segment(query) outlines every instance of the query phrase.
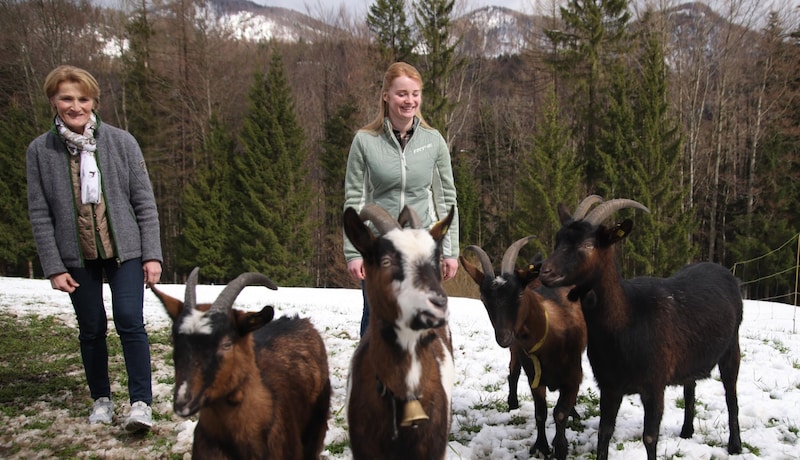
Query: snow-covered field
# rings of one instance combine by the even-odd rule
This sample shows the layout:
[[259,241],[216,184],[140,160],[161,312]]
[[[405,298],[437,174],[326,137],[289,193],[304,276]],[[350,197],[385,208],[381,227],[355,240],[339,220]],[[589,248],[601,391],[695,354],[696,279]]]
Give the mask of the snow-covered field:
[[[723,389],[715,369],[711,379],[698,382],[697,397],[699,403],[693,439],[682,439],[678,436],[684,412],[674,403],[682,397],[682,388],[668,387],[658,449],[659,458],[718,459],[800,459],[800,337],[796,323],[797,311],[795,307],[777,303],[746,301],[741,336],[742,362],[738,387],[744,454],[732,456],[727,455],[728,423]],[[483,305],[476,299],[450,298],[450,322],[455,350],[456,382],[453,394],[453,421],[447,459],[526,459],[535,434],[534,409],[530,393],[523,381],[520,385],[521,408],[510,412],[502,411],[507,395],[508,351],[497,346]],[[248,287],[239,295],[235,307],[253,311],[266,304],[274,305],[277,314],[297,314],[310,318],[324,337],[329,355],[332,383],[334,390],[326,446],[343,445],[348,437],[343,406],[349,361],[357,342],[361,305],[361,291],[345,289],[280,288],[277,292],[260,287]],[[28,315],[57,316],[72,326],[75,322],[68,295],[50,289],[49,281],[0,277],[0,312]],[[611,459],[640,459],[646,457],[641,438],[643,414],[638,395],[625,398],[620,410],[610,453]],[[74,419],[66,436],[89,432],[95,441],[87,447],[86,456],[113,458],[131,458],[145,456],[139,441],[135,447],[127,446],[124,438],[109,435],[106,427],[91,426],[82,419]],[[571,458],[594,458],[599,416],[584,417],[582,433],[567,429]],[[180,455],[190,452],[194,421],[171,416],[171,421],[161,422],[156,429],[159,434],[175,437],[170,453]],[[171,323],[154,295],[147,290],[145,308],[146,320],[150,331],[168,328]],[[598,395],[589,364],[584,355],[585,377],[580,394],[590,399],[577,405],[578,414],[584,415]],[[171,385],[159,383],[157,372],[154,376],[155,412],[171,414]],[[197,290],[198,302],[212,301],[223,287],[201,285]],[[183,285],[160,285],[164,292],[182,299],[184,290]],[[329,459],[350,458],[349,448],[342,453],[324,452],[323,457]],[[548,439],[552,439],[554,428],[552,420],[548,420]],[[171,363],[161,363],[165,373],[171,371]],[[110,299],[106,288],[107,305],[110,317]],[[551,403],[557,398],[551,393],[548,398]]]

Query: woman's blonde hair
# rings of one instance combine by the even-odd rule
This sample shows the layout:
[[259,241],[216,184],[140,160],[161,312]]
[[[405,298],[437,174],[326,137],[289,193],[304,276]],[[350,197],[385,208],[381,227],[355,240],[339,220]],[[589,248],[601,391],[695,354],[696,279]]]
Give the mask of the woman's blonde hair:
[[[414,66],[404,62],[396,62],[389,66],[384,75],[382,88],[380,94],[380,109],[377,115],[372,121],[361,129],[370,131],[376,134],[383,131],[385,117],[388,116],[388,105],[383,97],[384,93],[388,92],[395,79],[402,76],[405,76],[415,81],[420,85],[420,89],[423,89],[423,83],[421,75]],[[425,127],[429,127],[418,108],[416,116],[420,119],[420,123]]]
[[46,97],[50,100],[57,94],[61,83],[68,82],[76,83],[85,94],[94,100],[94,105],[93,109],[97,109],[99,104],[100,90],[99,84],[96,80],[88,71],[74,66],[66,65],[61,65],[52,70],[46,77],[43,87]]

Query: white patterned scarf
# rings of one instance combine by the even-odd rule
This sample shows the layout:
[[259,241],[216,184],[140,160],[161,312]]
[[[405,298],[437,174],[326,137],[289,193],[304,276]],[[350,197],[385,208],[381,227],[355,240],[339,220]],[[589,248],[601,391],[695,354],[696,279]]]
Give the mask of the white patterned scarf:
[[101,194],[100,177],[100,172],[96,161],[95,154],[97,148],[94,133],[97,126],[95,113],[92,113],[85,127],[82,135],[74,132],[67,127],[58,115],[56,115],[54,122],[58,131],[63,138],[71,155],[80,155],[81,200],[83,204],[94,203],[100,203]]

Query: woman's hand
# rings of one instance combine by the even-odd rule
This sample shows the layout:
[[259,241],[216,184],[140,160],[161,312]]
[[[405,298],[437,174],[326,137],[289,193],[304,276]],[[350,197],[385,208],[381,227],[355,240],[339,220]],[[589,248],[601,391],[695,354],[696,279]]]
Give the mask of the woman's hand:
[[443,279],[445,281],[449,280],[455,277],[456,273],[458,269],[458,263],[457,259],[453,258],[445,258],[442,263]]
[[51,287],[55,290],[59,290],[65,292],[70,293],[74,292],[76,288],[80,286],[71,276],[70,274],[65,272],[50,277]]
[[348,272],[353,279],[357,280],[361,280],[365,279],[365,275],[363,267],[363,259],[355,259],[348,262],[347,265]]
[[144,262],[143,266],[144,276],[144,281],[146,285],[153,284],[157,284],[160,280],[160,278],[162,271],[161,263],[156,260],[151,260]]

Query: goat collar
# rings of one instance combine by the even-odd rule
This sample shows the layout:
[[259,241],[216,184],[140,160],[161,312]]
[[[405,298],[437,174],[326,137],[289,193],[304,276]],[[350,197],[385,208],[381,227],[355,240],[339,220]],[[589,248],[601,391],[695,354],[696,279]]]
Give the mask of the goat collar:
[[543,346],[547,338],[549,330],[549,316],[547,310],[544,310],[545,322],[545,330],[542,338],[527,351],[527,354],[531,360],[534,366],[535,375],[530,385],[533,390],[539,386],[541,378],[541,363],[538,357],[535,353],[537,351]]
[[381,382],[376,374],[376,379],[379,393],[382,397],[386,397],[390,402],[392,410],[393,436],[393,441],[399,437],[397,422],[397,402],[403,402],[403,417],[400,422],[400,427],[416,427],[419,422],[429,419],[418,399],[413,399],[403,400],[396,397],[392,391]]

